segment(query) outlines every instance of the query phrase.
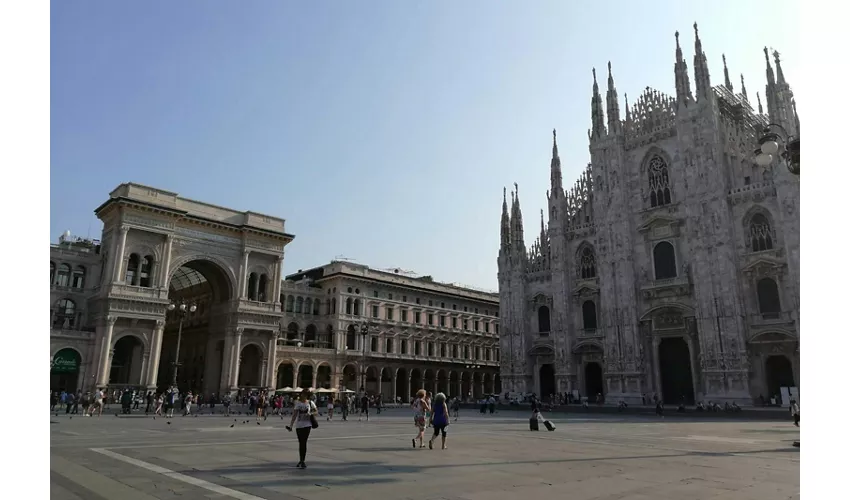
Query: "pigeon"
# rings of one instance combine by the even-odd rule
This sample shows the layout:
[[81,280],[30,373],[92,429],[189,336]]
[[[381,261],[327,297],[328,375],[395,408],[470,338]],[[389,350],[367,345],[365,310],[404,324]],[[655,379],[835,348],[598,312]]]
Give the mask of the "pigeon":
[[234,422],[238,421],[236,420],[238,419],[234,419]]
[[257,425],[261,425],[262,424],[258,421],[257,420]]
[[233,428],[235,424],[232,424],[228,427]]
[[167,424],[170,425],[171,425],[171,421],[167,421]]

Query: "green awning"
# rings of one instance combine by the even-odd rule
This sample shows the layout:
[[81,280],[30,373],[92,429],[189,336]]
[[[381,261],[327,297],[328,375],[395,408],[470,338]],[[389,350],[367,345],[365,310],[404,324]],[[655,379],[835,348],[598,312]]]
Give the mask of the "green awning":
[[51,371],[52,374],[72,373],[78,373],[80,368],[80,355],[75,349],[62,349],[54,355]]

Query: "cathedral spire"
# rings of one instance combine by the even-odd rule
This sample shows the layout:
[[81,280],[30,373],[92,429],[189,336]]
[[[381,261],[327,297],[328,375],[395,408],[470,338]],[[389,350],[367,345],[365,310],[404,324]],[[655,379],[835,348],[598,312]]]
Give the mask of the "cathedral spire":
[[624,94],[625,106],[625,119],[626,123],[631,121],[631,116],[630,111],[627,94]]
[[758,111],[759,114],[764,114],[762,104],[760,97],[760,95],[757,91],[757,95]]
[[593,68],[593,93],[591,105],[592,109],[592,138],[600,138],[606,135],[606,133],[602,108],[602,102],[597,81],[595,68]]
[[723,65],[724,69],[724,73],[725,85],[727,89],[731,92],[733,92],[733,86],[730,80],[725,54],[722,54]]
[[741,79],[742,93],[743,97],[746,102],[749,102],[743,74],[741,74]]
[[551,163],[550,167],[551,193],[551,197],[555,199],[559,199],[563,193],[561,163],[559,156],[557,144],[556,130],[553,128],[553,146]]
[[777,75],[777,83],[781,85],[782,84],[786,84],[785,78],[783,72],[781,65],[780,59],[780,55],[778,51],[774,50],[773,55],[774,55]]
[[510,220],[506,198],[506,188],[503,187],[503,200],[501,222],[501,246],[502,250],[507,250],[510,246],[511,241],[510,226]]
[[675,82],[677,97],[677,104],[680,110],[682,106],[686,107],[694,101],[691,92],[687,65],[683,58],[682,51],[679,42],[679,32],[675,31],[676,45],[676,62],[674,66]]
[[778,105],[776,81],[773,69],[771,65],[768,48],[764,46],[764,52],[766,64],[766,70],[767,82],[765,90],[766,97],[767,111],[770,121],[775,123],[781,120],[778,115]]
[[541,249],[545,250],[547,247],[547,240],[545,228],[544,217],[544,211],[542,208],[540,211],[540,239]]
[[697,23],[694,23],[695,41],[694,67],[696,92],[698,101],[709,98],[711,91],[709,72],[706,57],[703,51],[701,41],[699,36]]
[[514,182],[515,190],[514,203],[511,217],[512,227],[511,232],[515,248],[521,249],[525,249],[523,223],[518,190],[518,184]]
[[609,60],[608,65],[608,86],[606,98],[607,104],[608,132],[614,135],[620,130],[620,114],[617,91],[613,79],[611,62]]

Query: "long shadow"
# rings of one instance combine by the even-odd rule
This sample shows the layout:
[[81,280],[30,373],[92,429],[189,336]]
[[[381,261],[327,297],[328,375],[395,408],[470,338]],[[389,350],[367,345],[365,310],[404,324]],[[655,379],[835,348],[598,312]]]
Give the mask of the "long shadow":
[[[406,480],[402,476],[385,476],[389,474],[413,474],[447,468],[451,469],[517,465],[563,464],[567,463],[671,458],[694,457],[729,457],[745,454],[756,454],[782,452],[800,452],[796,447],[734,452],[687,452],[656,455],[641,455],[583,458],[547,459],[460,464],[455,463],[410,465],[381,462],[364,462],[326,463],[304,470],[289,468],[285,465],[270,462],[254,465],[225,467],[200,471],[196,470],[180,471],[188,475],[211,475],[220,478],[227,475],[240,474],[261,474],[273,472],[280,472],[284,477],[271,480],[255,481],[242,481],[225,478],[234,487],[249,485],[267,487],[272,487],[281,485],[296,486],[314,485],[323,487],[398,482]],[[226,487],[220,480],[215,482]],[[394,447],[392,451],[400,451]]]

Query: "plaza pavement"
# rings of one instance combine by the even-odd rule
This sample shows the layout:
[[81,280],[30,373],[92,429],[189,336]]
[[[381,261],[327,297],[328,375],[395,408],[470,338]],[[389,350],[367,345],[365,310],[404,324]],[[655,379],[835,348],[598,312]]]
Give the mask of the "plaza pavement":
[[290,419],[270,418],[260,425],[245,415],[171,418],[114,417],[114,411],[99,418],[51,416],[51,498],[60,500],[149,499],[230,499],[253,500],[329,499],[494,500],[524,498],[619,500],[657,499],[696,500],[713,498],[727,500],[799,498],[799,450],[791,445],[799,436],[798,429],[786,422],[722,419],[666,418],[626,415],[552,415],[556,432],[529,432],[527,412],[503,411],[493,416],[464,411],[459,422],[449,426],[448,450],[413,449],[410,441],[415,432],[409,410],[398,409],[372,416],[369,422],[322,420],[310,439],[306,470],[295,469],[297,446],[295,435],[284,430]]

